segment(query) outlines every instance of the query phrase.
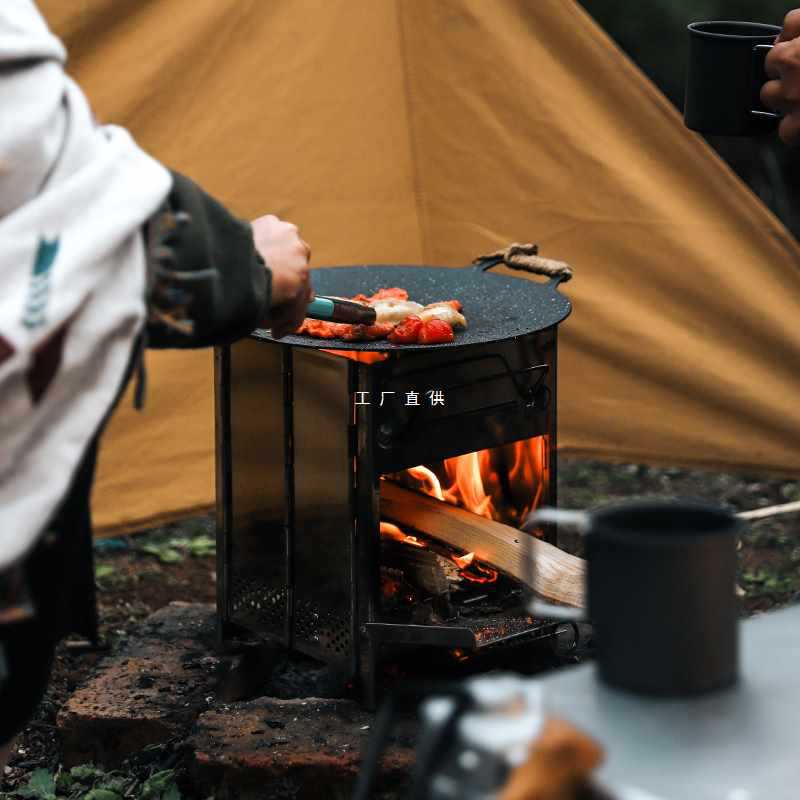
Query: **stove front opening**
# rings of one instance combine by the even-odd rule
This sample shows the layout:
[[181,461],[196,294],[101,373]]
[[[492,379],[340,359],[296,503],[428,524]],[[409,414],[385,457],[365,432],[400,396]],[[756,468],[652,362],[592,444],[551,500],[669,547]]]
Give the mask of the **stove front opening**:
[[520,527],[529,513],[540,507],[544,499],[549,499],[550,481],[550,459],[549,436],[544,435],[443,460],[429,465],[422,465],[384,476],[389,480],[484,518],[513,527]]
[[[381,508],[380,537],[380,617],[385,623],[434,626],[471,632],[476,649],[518,637],[535,637],[542,626],[524,610],[530,596],[526,536],[544,534],[541,530],[528,534],[520,529],[530,512],[552,501],[549,436],[544,435],[384,475],[380,482]],[[454,647],[457,658],[467,659],[467,649]]]

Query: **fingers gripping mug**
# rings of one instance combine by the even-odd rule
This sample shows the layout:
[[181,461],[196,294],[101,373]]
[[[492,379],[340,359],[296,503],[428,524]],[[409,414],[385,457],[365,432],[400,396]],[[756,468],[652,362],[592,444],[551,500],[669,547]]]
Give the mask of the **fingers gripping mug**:
[[768,79],[765,68],[766,57],[782,28],[776,26],[758,23],[724,21],[694,22],[688,26],[690,38],[684,116],[686,126],[705,135],[754,136],[777,130],[781,117],[764,107],[760,99],[761,88]]
[[[628,502],[588,512],[543,509],[529,516],[524,527],[530,529],[542,524],[554,523],[574,525],[585,537],[587,572],[587,612],[595,632],[599,676],[608,684],[644,694],[675,696],[696,694],[733,685],[738,677],[738,628],[739,604],[736,595],[736,540],[742,522],[723,509],[697,502],[652,500]],[[528,610],[536,617],[577,621],[585,617],[582,611],[535,601]]]

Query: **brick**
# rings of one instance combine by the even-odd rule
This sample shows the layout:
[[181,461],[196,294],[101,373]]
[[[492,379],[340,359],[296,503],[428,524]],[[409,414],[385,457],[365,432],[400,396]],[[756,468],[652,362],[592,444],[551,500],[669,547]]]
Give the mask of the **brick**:
[[109,766],[115,765],[132,753],[148,745],[161,743],[186,733],[200,712],[207,708],[213,696],[218,659],[213,649],[215,624],[214,607],[206,604],[172,603],[147,618],[138,634],[132,637],[119,651],[104,660],[95,674],[71,696],[59,712],[57,723],[62,742],[64,762],[68,765],[90,761]]
[[[350,796],[361,761],[361,751],[370,733],[374,715],[361,710],[353,701],[312,698],[287,700],[268,698],[260,698],[249,702],[232,704],[204,712],[198,719],[190,743],[194,753],[194,779],[205,793],[213,793],[215,797],[257,798],[284,797],[300,800]],[[380,785],[393,796],[407,781],[413,759],[414,723],[406,719],[395,735],[383,761]]]

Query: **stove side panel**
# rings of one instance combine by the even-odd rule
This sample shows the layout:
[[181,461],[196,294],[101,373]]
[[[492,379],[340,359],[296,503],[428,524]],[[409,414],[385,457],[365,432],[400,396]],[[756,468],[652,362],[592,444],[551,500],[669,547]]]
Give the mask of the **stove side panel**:
[[357,591],[354,561],[354,505],[353,407],[351,361],[309,349],[295,348],[293,355],[294,553],[294,644],[298,649],[339,668],[350,676],[354,672],[354,651],[352,637],[353,610]]
[[218,610],[223,638],[231,638],[241,629],[284,642],[288,637],[289,580],[287,553],[288,523],[286,445],[285,383],[291,355],[287,347],[247,339],[217,351],[216,360],[218,553]]

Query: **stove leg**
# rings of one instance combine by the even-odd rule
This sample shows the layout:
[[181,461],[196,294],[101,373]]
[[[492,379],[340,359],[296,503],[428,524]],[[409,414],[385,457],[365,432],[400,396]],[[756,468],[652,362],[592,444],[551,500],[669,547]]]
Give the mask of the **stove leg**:
[[377,681],[377,671],[379,660],[377,651],[379,647],[375,642],[369,641],[362,645],[363,662],[362,663],[362,670],[360,678],[360,699],[362,704],[370,711],[376,711],[379,700]]

